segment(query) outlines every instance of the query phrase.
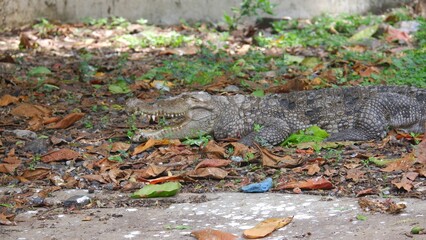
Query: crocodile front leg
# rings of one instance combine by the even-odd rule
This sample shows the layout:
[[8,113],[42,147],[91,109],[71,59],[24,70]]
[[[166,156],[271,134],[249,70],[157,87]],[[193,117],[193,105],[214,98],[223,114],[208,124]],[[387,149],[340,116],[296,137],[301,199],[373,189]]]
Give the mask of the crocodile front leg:
[[290,129],[286,121],[281,119],[275,118],[271,118],[268,122],[263,124],[259,124],[259,129],[255,129],[255,126],[250,133],[242,137],[239,142],[249,146],[252,146],[254,142],[255,142],[261,145],[277,145],[284,141],[288,137],[290,133]]

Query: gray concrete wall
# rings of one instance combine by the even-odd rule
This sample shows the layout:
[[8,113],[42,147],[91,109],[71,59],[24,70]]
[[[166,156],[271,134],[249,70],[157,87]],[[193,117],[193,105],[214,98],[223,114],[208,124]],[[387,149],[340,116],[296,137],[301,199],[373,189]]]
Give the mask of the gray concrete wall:
[[[210,21],[215,22],[222,21],[223,12],[230,12],[231,7],[240,5],[241,0],[0,0],[0,29],[9,26],[18,26],[31,23],[36,19],[42,17],[50,19],[56,19],[67,22],[72,22],[81,21],[84,17],[99,18],[114,16],[120,16],[130,20],[136,20],[142,18],[147,19],[149,23],[156,24],[167,25],[179,23],[180,18],[189,21]],[[318,15],[322,13],[357,13],[376,12],[400,5],[411,0],[280,0],[270,0],[277,5],[275,11],[277,17],[307,18]]]

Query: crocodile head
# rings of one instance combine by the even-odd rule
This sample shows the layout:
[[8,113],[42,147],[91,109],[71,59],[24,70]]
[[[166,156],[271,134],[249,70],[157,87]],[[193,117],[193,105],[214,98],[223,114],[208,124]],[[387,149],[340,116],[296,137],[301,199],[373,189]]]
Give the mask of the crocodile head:
[[136,141],[145,140],[150,138],[159,139],[165,139],[163,138],[174,139],[193,138],[199,136],[200,132],[202,134],[211,133],[216,115],[214,112],[214,107],[211,103],[211,95],[205,92],[192,92],[190,93],[184,93],[177,96],[158,100],[152,103],[143,101],[139,99],[132,99],[127,102],[127,111],[143,117],[147,117],[152,120],[163,118],[170,119],[176,119],[177,123],[171,126],[167,126],[157,130],[141,129],[136,134],[131,140]]

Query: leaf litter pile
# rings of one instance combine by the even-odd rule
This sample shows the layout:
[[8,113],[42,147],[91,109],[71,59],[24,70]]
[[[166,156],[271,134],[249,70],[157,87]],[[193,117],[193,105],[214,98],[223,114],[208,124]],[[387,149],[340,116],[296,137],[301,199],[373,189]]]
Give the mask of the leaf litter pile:
[[[166,197],[181,192],[201,193],[223,191],[265,192],[265,191],[359,197],[365,196],[426,198],[426,144],[421,135],[391,131],[384,140],[369,142],[322,143],[324,136],[321,129],[312,129],[294,134],[281,146],[270,147],[260,146],[248,147],[233,140],[217,142],[209,135],[193,139],[150,140],[144,143],[133,143],[129,140],[136,129],[155,124],[167,124],[168,119],[140,119],[126,113],[124,108],[126,100],[136,97],[150,101],[161,96],[175,95],[187,91],[207,91],[213,94],[251,94],[261,97],[265,94],[333,87],[375,84],[404,84],[425,87],[424,57],[426,22],[406,9],[398,9],[381,16],[343,16],[335,18],[324,16],[309,20],[285,20],[273,22],[267,26],[256,25],[239,27],[231,32],[224,27],[206,24],[159,27],[140,22],[132,23],[120,18],[92,20],[76,24],[54,23],[42,18],[34,26],[0,32],[0,181],[2,186],[13,186],[21,190],[2,197],[0,223],[11,224],[15,213],[28,207],[45,206],[44,199],[52,192],[62,189],[78,189],[121,191],[129,194],[127,198]],[[386,212],[390,205],[396,213],[403,208],[389,203],[376,203],[360,197],[360,206]]]

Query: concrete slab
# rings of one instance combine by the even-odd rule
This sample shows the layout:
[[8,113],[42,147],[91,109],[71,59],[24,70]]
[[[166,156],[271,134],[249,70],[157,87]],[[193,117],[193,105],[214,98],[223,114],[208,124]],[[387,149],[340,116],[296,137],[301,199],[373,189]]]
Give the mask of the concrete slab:
[[[166,199],[134,200],[128,201],[128,194],[116,193],[99,193],[92,195],[82,190],[56,191],[50,201],[63,201],[70,196],[85,194],[92,197],[97,202],[104,204],[129,205],[129,207],[116,207],[96,208],[84,210],[75,210],[65,215],[63,208],[39,209],[22,213],[17,216],[18,226],[2,226],[0,233],[3,239],[104,239],[171,239],[175,240],[195,239],[189,235],[191,231],[207,228],[212,228],[233,233],[241,237],[242,232],[246,229],[252,227],[266,218],[294,216],[293,222],[287,226],[275,232],[265,239],[383,239],[391,240],[410,239],[406,235],[414,225],[426,226],[426,201],[414,199],[403,199],[408,206],[402,213],[395,215],[375,213],[365,213],[358,206],[357,199],[351,198],[332,198],[310,195],[304,195],[272,193],[248,194],[231,192],[206,194],[181,194],[165,201],[176,202],[166,207],[155,207]],[[368,217],[364,222],[356,219],[357,213]],[[413,239],[426,239],[426,235],[416,235]],[[137,207],[136,205],[146,205],[148,200],[151,207]],[[120,200],[126,200],[119,204]]]
[[[48,0],[2,0],[0,3],[0,29],[6,26],[17,26],[25,24],[32,23],[35,19],[43,17],[51,19],[55,19],[67,22],[76,22],[88,17],[95,18],[101,18],[113,16],[120,16],[133,21],[143,18],[148,20],[149,23],[163,25],[178,24],[182,18],[187,21],[206,21],[217,22],[222,21],[224,12],[231,13],[231,7],[239,6],[242,0],[125,0]],[[276,17],[308,18],[319,15],[323,13],[354,13],[381,12],[391,7],[395,7],[411,1],[409,0],[288,0],[284,1],[274,0],[270,1],[278,6],[275,7]]]

